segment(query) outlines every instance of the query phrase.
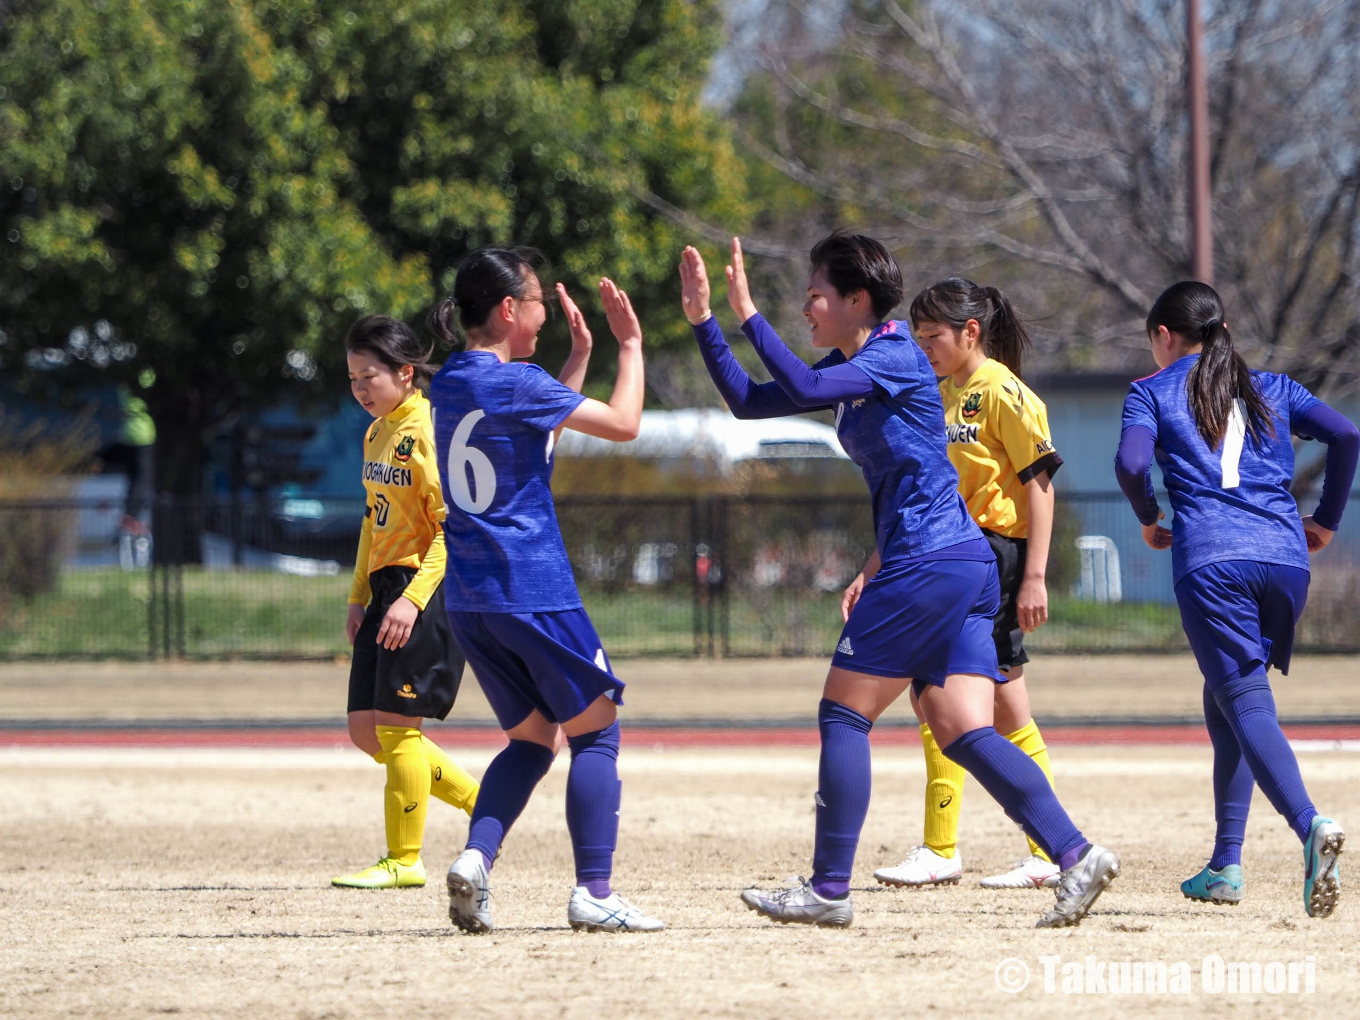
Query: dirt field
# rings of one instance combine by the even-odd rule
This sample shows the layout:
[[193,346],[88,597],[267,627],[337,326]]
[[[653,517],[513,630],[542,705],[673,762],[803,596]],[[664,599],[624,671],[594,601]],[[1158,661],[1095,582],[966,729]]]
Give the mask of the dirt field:
[[[380,771],[353,754],[323,752],[51,750],[0,751],[2,937],[8,974],[0,1014],[18,1017],[517,1017],[800,1018],[925,1016],[1014,1017],[1018,1002],[1081,1012],[1081,1016],[1293,1016],[1300,1007],[1348,1017],[1360,1010],[1360,911],[1348,902],[1327,922],[1302,916],[1298,843],[1258,796],[1246,850],[1249,899],[1232,911],[1190,904],[1174,884],[1201,865],[1211,836],[1207,754],[1195,749],[1070,749],[1056,760],[1061,791],[1085,831],[1121,851],[1125,872],[1080,929],[1054,932],[1031,928],[1050,893],[988,893],[971,883],[1023,846],[1000,810],[971,786],[963,810],[963,848],[970,881],[956,888],[914,892],[871,888],[872,867],[891,861],[919,834],[920,765],[903,749],[878,756],[874,802],[856,870],[855,926],[844,932],[775,927],[743,909],[739,889],[807,871],[816,752],[626,752],[624,807],[616,884],[671,927],[655,936],[573,935],[564,922],[572,865],[561,813],[566,768],[560,760],[513,834],[494,875],[497,931],[488,937],[461,936],[448,925],[439,881],[422,890],[368,893],[331,890],[328,876],[368,862],[380,853]],[[1089,953],[1101,961],[1186,961],[1195,970],[1191,995],[1046,995],[1041,955],[1082,964]],[[1201,991],[1200,962],[1210,952],[1237,963],[1314,962],[1316,994],[1209,995]],[[1316,799],[1343,818],[1360,818],[1360,756],[1318,753],[1302,763]],[[466,822],[438,803],[432,807],[425,859],[437,880],[461,844]],[[1017,997],[999,991],[994,971],[1006,957],[1026,962],[1034,978]],[[479,770],[487,758],[464,756]]]
[[[343,720],[349,664],[253,662],[63,663],[0,663],[0,720],[65,719],[256,719]],[[813,723],[828,662],[823,659],[665,661],[640,659],[615,662],[616,671],[626,683],[626,718],[662,721],[704,719],[798,719]],[[1189,656],[1047,656],[1027,666],[1029,688],[1038,720],[1120,716],[1201,721],[1201,678]],[[1299,656],[1287,678],[1272,673],[1281,718],[1360,717],[1360,656]],[[491,721],[489,709],[469,671],[450,721]],[[910,719],[910,706],[904,701],[889,712],[888,719]]]
[[[896,860],[920,835],[923,770],[914,747],[879,747],[875,760],[875,795],[855,872],[855,926],[840,932],[774,926],[743,909],[738,891],[808,871],[817,751],[800,747],[659,750],[625,732],[623,809],[616,886],[671,926],[654,936],[574,935],[565,924],[572,860],[561,812],[567,762],[560,758],[511,836],[493,877],[496,933],[463,937],[448,925],[441,876],[464,841],[467,820],[438,802],[431,807],[425,858],[433,880],[427,889],[364,893],[330,889],[329,877],[371,862],[381,853],[381,770],[353,750],[0,747],[0,936],[6,967],[0,1017],[513,1017],[808,1018],[1085,1016],[1122,1017],[1360,1015],[1360,903],[1347,899],[1328,921],[1303,916],[1299,843],[1258,794],[1246,846],[1247,901],[1233,910],[1188,903],[1175,887],[1207,857],[1213,832],[1208,747],[1055,746],[1054,762],[1062,798],[1088,835],[1120,851],[1125,872],[1078,930],[1033,930],[1051,892],[987,893],[975,880],[1024,852],[1018,832],[973,782],[965,793],[962,825],[966,880],[956,888],[911,892],[874,887],[871,870]],[[8,667],[0,671],[0,719],[78,717],[332,716],[338,667]],[[713,718],[758,707],[767,718],[810,717],[824,663],[626,664],[630,713]],[[1198,688],[1183,660],[1049,660],[1035,699],[1049,712],[1155,714],[1125,689],[1137,682],[1161,716],[1192,717]],[[1279,688],[1284,715],[1360,714],[1345,659],[1304,662]],[[1327,751],[1300,755],[1305,778],[1318,805],[1360,831],[1360,754]],[[1212,953],[1231,964],[1312,966],[1313,993],[1304,975],[1296,993],[1204,991],[1204,959]],[[1123,961],[1189,967],[1187,993],[1103,995],[1096,980]],[[997,985],[1022,973],[1009,958],[1029,968],[1029,985],[1012,995]],[[479,775],[491,752],[450,748]],[[1080,969],[1082,994],[1063,994],[1063,964]],[[1055,991],[1045,992],[1045,957],[1051,958]],[[481,702],[472,683],[461,711]]]

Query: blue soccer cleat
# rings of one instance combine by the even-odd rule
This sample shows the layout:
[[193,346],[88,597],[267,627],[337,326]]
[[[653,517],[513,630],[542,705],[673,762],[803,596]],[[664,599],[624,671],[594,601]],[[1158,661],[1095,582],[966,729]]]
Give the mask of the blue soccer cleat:
[[1303,896],[1306,913],[1312,917],[1326,917],[1331,915],[1339,901],[1340,889],[1339,872],[1337,859],[1343,848],[1345,836],[1341,826],[1329,818],[1318,816],[1313,819],[1309,835],[1304,844],[1305,871]]
[[1244,885],[1243,873],[1240,865],[1230,864],[1219,870],[1206,867],[1197,874],[1181,883],[1180,888],[1186,898],[1220,905],[1225,904],[1235,906],[1241,901]]

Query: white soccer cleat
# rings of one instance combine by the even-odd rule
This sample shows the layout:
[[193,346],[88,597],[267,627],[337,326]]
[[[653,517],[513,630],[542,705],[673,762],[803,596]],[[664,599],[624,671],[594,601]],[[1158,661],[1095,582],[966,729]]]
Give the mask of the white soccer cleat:
[[1074,865],[1061,873],[1057,887],[1055,907],[1041,917],[1035,927],[1053,927],[1076,926],[1085,917],[1093,903],[1119,873],[1120,861],[1115,853],[1092,843],[1083,857]]
[[875,871],[873,877],[882,884],[898,887],[920,887],[938,885],[958,885],[962,874],[961,854],[956,850],[953,858],[945,858],[928,847],[922,845],[913,848],[902,863]]
[[493,930],[489,900],[489,878],[483,855],[476,849],[465,849],[450,868],[447,877],[450,919],[459,929],[471,934],[484,934]]
[[1333,820],[1319,815],[1313,819],[1309,835],[1304,845],[1305,872],[1304,893],[1305,912],[1311,917],[1328,917],[1335,911],[1340,895],[1340,883],[1337,857],[1343,851],[1345,836],[1342,827]]
[[1010,871],[982,878],[979,883],[982,887],[994,889],[1026,889],[1049,888],[1057,886],[1061,868],[1037,855],[1030,855],[1014,863]]
[[573,889],[568,906],[568,922],[573,930],[649,932],[664,930],[665,926],[663,922],[646,914],[615,892],[602,899],[593,897],[585,887],[578,886]]
[[848,895],[843,899],[826,899],[818,895],[806,879],[799,877],[791,880],[786,888],[769,892],[763,892],[754,888],[743,891],[741,897],[747,907],[779,923],[797,923],[828,927],[848,927],[853,919],[852,903]]

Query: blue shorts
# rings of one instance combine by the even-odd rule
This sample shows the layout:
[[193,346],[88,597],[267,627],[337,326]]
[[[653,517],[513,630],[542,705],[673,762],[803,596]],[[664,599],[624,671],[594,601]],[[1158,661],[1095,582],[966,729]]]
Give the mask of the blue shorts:
[[467,659],[502,729],[507,730],[521,724],[534,709],[554,724],[567,721],[582,713],[603,694],[621,706],[624,684],[614,676],[599,638],[584,608],[526,614],[448,611],[455,640]]
[[1000,590],[995,560],[932,559],[891,562],[884,565],[865,587],[842,632],[832,665],[849,671],[895,678],[911,677],[918,696],[925,685],[943,686],[948,674],[980,674],[1004,683],[993,638],[993,621],[999,610]]
[[1211,685],[1257,672],[1274,665],[1287,675],[1297,622],[1306,602],[1310,573],[1302,568],[1251,561],[1225,561],[1207,565],[1185,575],[1175,588],[1186,636],[1205,680]]

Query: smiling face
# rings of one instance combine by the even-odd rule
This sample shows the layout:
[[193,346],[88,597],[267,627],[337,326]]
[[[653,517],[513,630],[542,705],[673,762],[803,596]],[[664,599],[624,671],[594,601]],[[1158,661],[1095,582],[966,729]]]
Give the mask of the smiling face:
[[347,361],[352,393],[357,401],[375,418],[384,417],[395,409],[413,393],[414,369],[410,366],[402,366],[394,371],[371,353],[363,350],[348,352]]
[[937,376],[952,376],[961,371],[975,359],[980,348],[980,328],[977,319],[969,319],[960,329],[949,324],[925,320],[913,322],[913,329],[917,342],[924,352]]
[[525,292],[521,298],[508,297],[503,300],[496,313],[507,328],[505,336],[508,346],[508,351],[510,359],[523,359],[531,357],[535,352],[539,333],[546,321],[545,298],[541,282],[535,273],[525,269]]
[[866,317],[869,302],[867,294],[862,290],[842,296],[827,279],[822,267],[813,267],[807,282],[807,299],[802,310],[811,330],[811,343],[814,348],[837,348],[853,342],[857,333],[873,315],[870,311]]

